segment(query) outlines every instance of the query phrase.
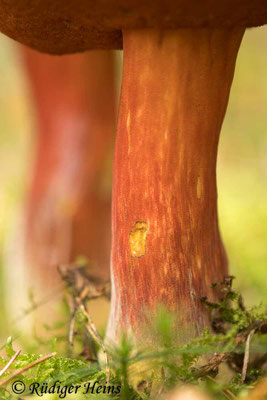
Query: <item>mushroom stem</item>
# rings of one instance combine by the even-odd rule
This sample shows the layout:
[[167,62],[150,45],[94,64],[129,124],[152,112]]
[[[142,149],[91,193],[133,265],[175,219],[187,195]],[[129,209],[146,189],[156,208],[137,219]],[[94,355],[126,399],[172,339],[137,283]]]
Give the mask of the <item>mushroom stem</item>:
[[184,29],[168,31],[150,30],[128,30],[123,32],[124,54],[123,77],[114,165],[112,220],[112,301],[107,337],[115,341],[123,330],[129,332],[133,331],[136,339],[143,337],[142,323],[147,321],[147,309],[153,315],[158,304],[163,304],[170,310],[174,310],[178,318],[177,333],[183,340],[198,334],[208,323],[208,317],[200,301],[201,296],[208,296],[211,300],[216,296],[210,287],[211,283],[221,281],[227,273],[227,260],[220,236],[217,215],[216,165],[217,149],[220,131],[227,105],[237,54],[244,30],[240,28],[224,30],[210,29]]
[[26,242],[26,261],[27,269],[31,269],[31,278],[35,284],[39,282],[42,289],[55,287],[58,264],[74,262],[77,256],[86,256],[90,262],[90,272],[94,277],[109,279],[110,237],[109,220],[110,222],[111,194],[109,171],[116,120],[116,88],[114,76],[115,65],[113,52],[105,51],[94,51],[79,55],[57,57],[41,54],[25,48],[24,56],[33,93],[33,99],[36,106],[37,125],[36,156],[27,204],[27,214],[25,238]]

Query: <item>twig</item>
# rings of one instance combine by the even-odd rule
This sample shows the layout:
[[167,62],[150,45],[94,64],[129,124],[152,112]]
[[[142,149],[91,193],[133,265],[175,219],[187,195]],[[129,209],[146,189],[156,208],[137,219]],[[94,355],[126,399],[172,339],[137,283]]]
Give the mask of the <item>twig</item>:
[[5,366],[0,372],[0,377],[4,374],[13,363],[21,352],[21,350],[18,350],[8,362]]
[[87,318],[88,322],[86,325],[86,327],[91,335],[96,341],[101,348],[103,352],[105,360],[107,379],[108,383],[110,380],[110,372],[108,355],[106,349],[106,348],[91,318],[84,306],[81,302],[79,298],[76,298],[77,303],[79,304],[79,308],[85,317]]
[[[162,383],[160,386],[159,390],[158,391],[158,396],[161,396],[164,389],[164,384]],[[166,377],[164,367],[162,367],[161,372],[161,377],[163,381],[164,383],[164,381]]]
[[253,335],[255,331],[255,329],[252,329],[249,334],[246,340],[245,351],[243,365],[241,379],[241,383],[244,383],[246,378],[248,364],[249,358],[249,352],[250,342]]
[[71,347],[72,348],[73,348],[74,340],[74,333],[75,317],[76,311],[75,307],[75,303],[73,297],[71,297],[70,304],[70,313],[69,330],[69,343]]
[[214,355],[209,361],[206,365],[202,366],[199,370],[199,377],[200,377],[204,376],[210,373],[215,373],[215,375],[217,375],[219,366],[222,363],[227,361],[231,358],[231,354],[229,353],[218,353],[220,354],[215,353]]
[[0,387],[4,385],[10,381],[17,376],[21,374],[35,366],[55,356],[57,354],[54,352],[39,359],[31,363],[24,367],[17,370],[11,375],[4,380],[0,381]]
[[227,397],[226,395],[228,395],[231,399],[235,399],[237,398],[229,389],[226,389],[222,390],[223,394]]

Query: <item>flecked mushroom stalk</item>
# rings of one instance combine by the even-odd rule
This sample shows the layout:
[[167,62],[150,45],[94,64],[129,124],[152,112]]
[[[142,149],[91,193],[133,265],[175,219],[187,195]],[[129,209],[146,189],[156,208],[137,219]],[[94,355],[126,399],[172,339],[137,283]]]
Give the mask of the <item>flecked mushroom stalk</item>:
[[28,195],[25,240],[25,263],[34,286],[39,282],[42,295],[46,287],[50,290],[59,282],[57,264],[73,262],[80,255],[86,256],[91,262],[90,274],[98,278],[109,280],[110,241],[111,188],[109,175],[116,124],[116,93],[114,52],[108,51],[94,51],[84,54],[61,57],[52,57],[25,48],[24,56],[36,108],[37,135],[35,149],[36,153],[33,174]]
[[164,31],[148,29],[123,31],[124,67],[114,165],[112,221],[112,303],[107,338],[116,341],[123,330],[134,333],[135,339],[144,343],[142,324],[147,321],[147,310],[153,315],[158,304],[162,304],[177,313],[177,335],[184,339],[199,334],[208,323],[208,317],[200,300],[203,295],[213,300],[216,296],[210,287],[213,282],[221,281],[227,273],[227,260],[219,233],[217,213],[216,168],[217,149],[220,131],[227,105],[237,54],[244,31],[242,28],[228,29],[185,29]]

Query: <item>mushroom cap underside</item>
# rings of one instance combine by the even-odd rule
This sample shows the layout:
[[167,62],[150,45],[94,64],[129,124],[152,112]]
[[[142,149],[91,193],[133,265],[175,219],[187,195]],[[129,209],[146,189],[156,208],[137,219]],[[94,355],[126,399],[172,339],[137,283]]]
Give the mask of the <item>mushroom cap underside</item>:
[[34,0],[0,0],[0,29],[3,33],[24,44],[43,52],[54,54],[74,53],[91,49],[119,49],[123,48],[122,39],[122,29],[156,28],[161,29],[190,28],[199,28],[203,27],[222,28],[237,26],[250,27],[262,25],[267,23],[267,0],[261,0],[156,0]]

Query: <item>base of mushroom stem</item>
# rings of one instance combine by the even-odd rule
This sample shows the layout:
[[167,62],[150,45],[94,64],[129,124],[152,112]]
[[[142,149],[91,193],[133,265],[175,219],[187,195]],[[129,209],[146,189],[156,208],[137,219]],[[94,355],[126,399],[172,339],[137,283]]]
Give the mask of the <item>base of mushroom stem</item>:
[[199,319],[196,324],[186,318],[183,311],[180,315],[178,311],[169,310],[166,306],[159,304],[153,312],[147,309],[143,309],[143,317],[135,324],[129,325],[127,330],[127,327],[121,328],[115,321],[109,322],[107,333],[105,340],[108,345],[119,345],[125,337],[127,341],[139,349],[143,348],[147,349],[151,347],[153,349],[168,346],[166,347],[173,346],[187,342],[203,333],[204,329],[210,326],[208,315],[205,311],[202,313],[201,322]]

